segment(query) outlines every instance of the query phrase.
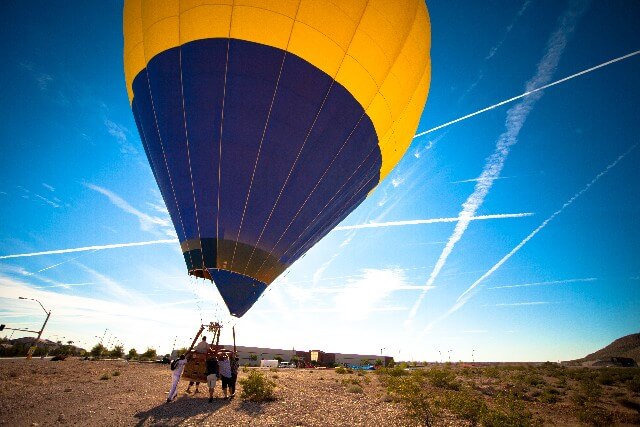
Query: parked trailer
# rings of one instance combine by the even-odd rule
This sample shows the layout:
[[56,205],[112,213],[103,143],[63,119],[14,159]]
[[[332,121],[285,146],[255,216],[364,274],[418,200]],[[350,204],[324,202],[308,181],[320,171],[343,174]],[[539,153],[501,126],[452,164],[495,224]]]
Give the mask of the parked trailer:
[[260,367],[273,368],[278,368],[279,364],[278,360],[261,360],[260,365]]

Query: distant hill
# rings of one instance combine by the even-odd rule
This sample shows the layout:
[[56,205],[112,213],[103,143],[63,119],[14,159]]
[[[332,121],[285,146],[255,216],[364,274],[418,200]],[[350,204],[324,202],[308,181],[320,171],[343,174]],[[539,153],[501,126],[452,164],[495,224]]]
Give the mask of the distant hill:
[[605,359],[613,357],[626,357],[634,359],[638,363],[640,364],[640,333],[635,333],[617,339],[607,346],[593,353],[592,353],[581,359],[576,360],[576,362],[585,362],[594,361],[600,359]]

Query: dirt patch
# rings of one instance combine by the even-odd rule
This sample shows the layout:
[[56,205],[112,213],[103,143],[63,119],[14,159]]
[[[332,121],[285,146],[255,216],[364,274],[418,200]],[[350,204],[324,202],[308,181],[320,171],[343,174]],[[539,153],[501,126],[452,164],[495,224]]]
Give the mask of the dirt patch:
[[[337,374],[332,370],[310,370],[280,369],[275,372],[268,370],[261,371],[276,383],[276,401],[261,403],[244,401],[238,396],[232,400],[221,399],[222,393],[218,382],[215,401],[209,404],[206,384],[201,384],[199,394],[184,394],[188,382],[180,381],[178,399],[169,404],[165,403],[171,380],[171,372],[167,365],[113,361],[85,361],[74,359],[58,362],[35,359],[30,361],[22,360],[0,360],[0,425],[21,426],[40,426],[64,424],[117,426],[126,425],[150,426],[154,425],[181,426],[199,425],[258,426],[346,426],[403,425],[402,409],[396,404],[385,399],[385,393],[376,375],[369,373],[363,376]],[[362,391],[357,393],[349,390],[355,380]],[[239,380],[247,375],[246,369],[241,369]],[[238,383],[238,395],[242,388]]]

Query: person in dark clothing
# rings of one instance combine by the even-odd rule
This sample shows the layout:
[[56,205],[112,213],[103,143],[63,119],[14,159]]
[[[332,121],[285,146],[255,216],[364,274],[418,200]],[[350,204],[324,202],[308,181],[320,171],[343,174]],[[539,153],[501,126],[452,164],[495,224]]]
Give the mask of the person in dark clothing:
[[213,402],[213,398],[215,386],[217,379],[219,375],[219,369],[218,362],[215,356],[212,356],[206,360],[205,364],[206,368],[207,382],[209,389],[209,403]]
[[230,396],[232,399],[235,395],[236,389],[236,383],[238,375],[239,365],[239,358],[235,355],[233,355],[231,359],[231,378],[229,386],[230,390]]
[[223,394],[223,398],[227,399],[227,388],[230,388],[231,378],[232,375],[231,370],[231,366],[228,354],[222,353],[218,360],[218,364]]

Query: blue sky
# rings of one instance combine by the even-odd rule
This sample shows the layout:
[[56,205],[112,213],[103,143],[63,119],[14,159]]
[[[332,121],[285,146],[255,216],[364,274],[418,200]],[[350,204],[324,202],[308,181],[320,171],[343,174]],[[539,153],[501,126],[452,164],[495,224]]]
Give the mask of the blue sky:
[[[148,345],[167,353],[173,344],[187,345],[200,321],[220,320],[237,328],[239,344],[341,352],[384,353],[402,359],[480,360],[563,360],[584,356],[618,337],[639,331],[640,315],[640,147],[636,148],[640,126],[640,55],[636,55],[417,138],[395,170],[340,226],[376,223],[376,227],[334,230],[274,283],[243,319],[230,319],[214,286],[187,276],[178,243],[0,259],[0,321],[12,327],[38,329],[45,315],[36,302],[17,300],[18,295],[37,299],[54,312],[43,337],[76,341],[90,348],[102,334],[143,351]],[[127,98],[122,65],[122,2],[10,2],[3,2],[0,31],[5,61],[1,71],[0,137],[0,256],[93,246],[172,239],[176,237],[139,140]],[[639,5],[632,0],[613,2],[546,2],[530,1],[428,2],[432,25],[432,84],[418,133],[538,87],[640,49]],[[514,214],[510,217],[390,226],[386,222]]]

